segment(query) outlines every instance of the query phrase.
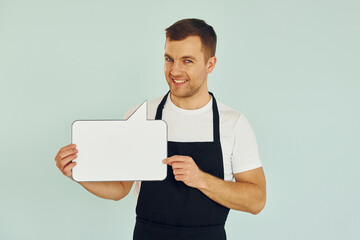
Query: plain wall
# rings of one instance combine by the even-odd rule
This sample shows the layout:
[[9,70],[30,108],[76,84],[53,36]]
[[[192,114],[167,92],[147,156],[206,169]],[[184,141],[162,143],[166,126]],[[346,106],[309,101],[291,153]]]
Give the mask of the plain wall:
[[168,89],[163,73],[165,33],[164,29],[179,19],[193,17],[203,19],[213,26],[218,36],[217,63],[214,72],[209,75],[209,90],[215,94],[217,100],[242,113],[248,118],[256,134],[267,183],[267,204],[259,216],[231,210],[226,226],[228,239],[359,239],[357,228],[360,224],[359,159],[359,111],[360,1],[285,1],[107,1],[44,1],[6,1],[0,0],[0,102],[1,106],[0,143],[0,239],[64,240],[69,239],[131,239],[135,220],[135,199],[132,192],[119,202],[97,198],[78,184],[63,176],[55,164],[54,158],[58,150],[71,142],[71,122],[81,119],[121,119],[132,106],[165,94]]

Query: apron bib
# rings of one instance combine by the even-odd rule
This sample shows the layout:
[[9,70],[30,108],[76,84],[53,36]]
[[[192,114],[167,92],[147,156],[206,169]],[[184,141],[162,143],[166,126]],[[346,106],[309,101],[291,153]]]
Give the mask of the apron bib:
[[[188,186],[182,182],[175,180],[172,167],[167,165],[167,178],[162,181],[142,181],[136,209],[136,223],[134,231],[134,240],[146,240],[150,239],[163,240],[178,240],[187,239],[196,240],[200,239],[215,240],[226,240],[224,225],[228,215],[229,209],[213,201],[199,190]],[[213,142],[176,142],[168,141],[168,157],[175,155],[183,155],[192,157],[197,166],[203,171],[224,180],[223,158],[220,141],[219,122],[219,115],[216,101],[212,93],[209,92],[213,100],[212,104],[213,120]],[[169,93],[169,91],[164,97],[158,107],[155,119],[160,120],[162,117],[162,112]]]

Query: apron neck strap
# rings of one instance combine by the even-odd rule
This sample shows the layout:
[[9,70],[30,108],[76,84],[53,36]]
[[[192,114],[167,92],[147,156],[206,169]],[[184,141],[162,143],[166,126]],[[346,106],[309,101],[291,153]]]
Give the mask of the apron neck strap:
[[216,100],[213,94],[214,93],[209,92],[209,93],[212,97],[212,103],[213,121],[213,136],[214,142],[220,142],[220,138],[219,119],[219,114],[217,105]]
[[[213,93],[209,92],[209,93],[212,97],[212,102],[213,122],[213,136],[214,142],[220,142],[220,138],[219,121],[219,116],[217,104],[214,96]],[[168,96],[170,92],[170,89],[165,96],[164,96],[157,109],[155,120],[161,120],[162,118],[162,112]]]

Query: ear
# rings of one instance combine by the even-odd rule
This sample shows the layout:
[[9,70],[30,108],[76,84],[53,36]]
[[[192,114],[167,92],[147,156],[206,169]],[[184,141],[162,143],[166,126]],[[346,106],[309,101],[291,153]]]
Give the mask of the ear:
[[209,58],[206,66],[206,70],[208,74],[212,72],[214,68],[217,61],[217,58],[214,56]]

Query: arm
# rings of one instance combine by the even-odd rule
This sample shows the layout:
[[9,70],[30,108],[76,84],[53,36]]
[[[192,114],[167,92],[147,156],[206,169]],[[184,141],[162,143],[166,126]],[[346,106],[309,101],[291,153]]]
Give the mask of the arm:
[[202,172],[202,179],[198,189],[208,196],[208,197],[222,205],[232,209],[248,212],[254,214],[259,214],[264,207],[266,200],[266,185],[264,173],[262,167],[235,174],[234,175],[236,182],[228,182],[213,176],[207,173]]
[[[255,135],[249,122],[243,114],[241,114],[237,121],[234,131],[234,140],[232,152],[232,158],[231,162],[233,170],[242,171],[234,174],[235,182],[224,181],[208,174],[204,174],[202,186],[199,190],[215,201],[227,207],[237,210],[248,212],[253,214],[257,214],[264,208],[266,200],[266,183],[263,168],[256,163],[260,162],[257,143]],[[243,171],[244,166],[256,165],[259,167],[248,171]]]
[[102,198],[106,199],[110,199],[116,201],[118,201],[122,199],[126,196],[128,195],[134,182],[132,181],[115,181],[111,182],[77,182],[90,192],[95,195]]
[[182,181],[188,186],[199,189],[201,191],[211,199],[226,207],[255,214],[258,214],[264,207],[266,199],[266,186],[264,173],[262,167],[239,173],[234,175],[236,182],[228,182],[211,175],[200,170],[192,158],[187,156],[174,155],[174,156],[164,159],[163,163],[168,164],[172,167],[175,178],[178,181]]
[[[114,181],[112,182],[77,182],[81,185],[86,189],[93,194],[97,196],[105,199],[109,199],[117,201],[125,197],[130,191],[134,181]],[[56,165],[64,175],[68,177],[73,180],[72,175],[72,170],[76,163],[77,162],[72,162],[77,156],[76,154],[78,151],[73,143],[60,149],[55,158]]]

